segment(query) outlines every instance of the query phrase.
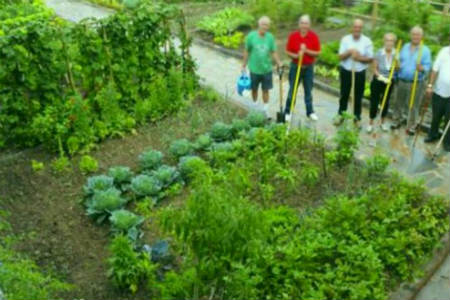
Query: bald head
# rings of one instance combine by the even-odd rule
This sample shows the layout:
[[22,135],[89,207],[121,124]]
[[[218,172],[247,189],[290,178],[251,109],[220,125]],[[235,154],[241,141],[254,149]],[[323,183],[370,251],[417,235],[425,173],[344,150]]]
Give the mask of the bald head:
[[411,37],[411,43],[416,46],[419,45],[423,38],[424,33],[423,29],[419,26],[415,26],[411,29],[410,33]]
[[260,33],[263,34],[267,32],[269,30],[271,22],[270,18],[266,16],[262,16],[258,21],[258,28]]
[[299,19],[299,27],[302,34],[305,34],[310,30],[311,24],[310,16],[308,15],[302,15]]
[[359,19],[355,19],[353,23],[352,32],[352,34],[355,39],[359,39],[360,35],[361,36],[364,24],[363,20]]

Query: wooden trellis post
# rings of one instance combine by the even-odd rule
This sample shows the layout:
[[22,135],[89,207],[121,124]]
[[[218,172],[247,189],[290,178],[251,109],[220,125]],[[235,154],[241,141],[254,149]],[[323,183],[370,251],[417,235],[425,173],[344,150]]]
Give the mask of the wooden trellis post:
[[376,25],[378,17],[378,12],[379,0],[375,0],[373,1],[372,18],[372,29],[373,31],[376,27]]

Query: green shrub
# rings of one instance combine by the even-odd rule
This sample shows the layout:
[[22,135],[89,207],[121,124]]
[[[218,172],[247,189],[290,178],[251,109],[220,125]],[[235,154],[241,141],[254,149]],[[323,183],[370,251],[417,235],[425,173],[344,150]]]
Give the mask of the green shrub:
[[366,169],[369,176],[370,177],[380,177],[384,175],[385,175],[387,168],[389,167],[390,161],[389,157],[379,154],[377,154],[366,160]]
[[207,163],[204,160],[197,156],[186,156],[181,158],[179,163],[178,168],[183,179],[186,180],[191,180],[205,168],[207,167]]
[[157,168],[162,165],[163,156],[162,152],[154,150],[149,150],[139,155],[138,159],[139,163],[140,166],[142,170],[153,170]]
[[157,266],[151,263],[150,257],[145,252],[137,253],[133,248],[133,243],[125,236],[121,235],[117,235],[112,241],[109,247],[110,255],[108,262],[109,267],[108,271],[108,275],[112,280],[115,286],[120,289],[127,289],[133,293],[137,292],[140,283],[147,280],[155,279],[151,281],[156,281],[155,274]]
[[127,202],[126,198],[121,197],[121,192],[114,188],[110,188],[103,191],[98,191],[86,202],[87,210],[87,215],[94,219],[100,224],[107,219],[112,212],[123,207]]
[[234,34],[230,35],[218,36],[214,38],[214,42],[218,44],[220,44],[226,47],[226,48],[237,49],[241,46],[244,40],[244,34],[241,32],[235,32]]
[[79,163],[79,167],[80,171],[84,174],[87,174],[95,172],[98,170],[98,161],[92,157],[88,155],[83,155]]
[[144,218],[124,209],[113,211],[109,219],[112,225],[112,232],[116,234],[123,234],[127,236],[133,242],[140,238],[142,234],[139,228],[140,225],[144,222]]
[[344,116],[345,121],[339,128],[334,138],[335,144],[336,142],[336,147],[334,151],[327,152],[326,155],[328,162],[333,165],[340,167],[342,167],[348,164],[353,160],[355,151],[358,149],[359,143],[359,135],[358,130],[353,126],[352,117],[348,115]]
[[243,26],[250,26],[254,23],[254,18],[248,13],[241,9],[232,7],[229,7],[217,12],[210,16],[205,17],[197,23],[197,27],[200,29],[213,34],[215,36],[224,36],[234,32],[237,29]]
[[222,122],[216,122],[212,127],[210,133],[211,138],[215,141],[217,142],[221,142],[230,140],[232,137],[232,129],[230,125],[225,124]]
[[69,172],[71,169],[70,159],[65,156],[61,156],[58,158],[54,158],[56,159],[52,160],[51,165],[52,170],[57,173],[62,173]]
[[149,196],[154,197],[158,196],[158,195],[162,188],[161,183],[158,179],[152,176],[144,175],[139,175],[131,180],[131,189],[136,196],[141,197],[145,197]]
[[192,154],[194,148],[191,142],[190,142],[186,139],[182,139],[172,142],[169,148],[169,152],[177,159],[183,156],[187,155]]

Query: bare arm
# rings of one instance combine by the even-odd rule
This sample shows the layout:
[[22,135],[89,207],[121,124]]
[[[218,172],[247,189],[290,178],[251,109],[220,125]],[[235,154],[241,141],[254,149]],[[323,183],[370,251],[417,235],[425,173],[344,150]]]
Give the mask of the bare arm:
[[321,53],[320,49],[319,51],[311,50],[307,48],[305,49],[305,53],[309,55],[309,56],[316,57],[320,55]]
[[290,58],[294,59],[298,59],[299,56],[298,53],[296,53],[285,50],[285,52]]
[[372,67],[373,72],[376,77],[377,77],[381,74],[379,74],[378,64],[377,60],[373,60]]
[[373,60],[373,58],[369,57],[363,56],[358,53],[359,54],[354,55],[353,59],[362,63],[371,63]]
[[275,61],[278,67],[281,67],[282,65],[281,61],[277,52],[275,51],[273,52],[272,53],[272,57]]
[[353,55],[353,49],[350,49],[346,51],[341,54],[339,54],[339,58],[341,61],[344,60],[348,59],[349,57]]
[[248,62],[248,58],[249,54],[247,50],[244,50],[243,59],[243,63],[242,68],[245,69],[247,65]]
[[433,86],[436,80],[437,76],[438,73],[434,71],[432,71],[430,77],[430,79],[429,84]]

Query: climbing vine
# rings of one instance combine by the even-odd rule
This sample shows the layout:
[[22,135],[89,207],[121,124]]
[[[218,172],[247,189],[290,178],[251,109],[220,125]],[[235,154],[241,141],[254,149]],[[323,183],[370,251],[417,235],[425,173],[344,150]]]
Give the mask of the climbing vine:
[[[122,135],[136,126],[138,122],[158,119],[181,107],[184,99],[193,91],[195,86],[194,65],[188,54],[190,41],[185,34],[180,12],[176,7],[160,3],[156,4],[144,3],[132,10],[125,10],[103,20],[88,19],[76,24],[70,24],[54,16],[51,11],[44,9],[25,15],[29,5],[36,7],[37,3],[10,5],[13,17],[0,19],[0,91],[1,95],[0,106],[0,146],[16,145],[26,147],[43,144],[53,150],[71,154],[89,149],[99,141],[109,136]],[[180,46],[175,46],[172,31],[175,25],[179,27]],[[159,104],[156,97],[163,92],[171,100]]]

